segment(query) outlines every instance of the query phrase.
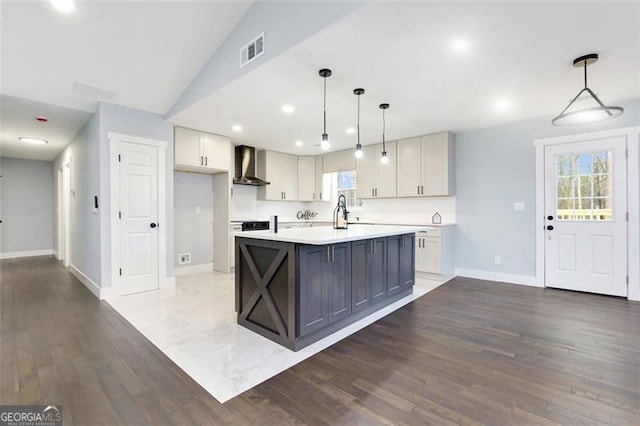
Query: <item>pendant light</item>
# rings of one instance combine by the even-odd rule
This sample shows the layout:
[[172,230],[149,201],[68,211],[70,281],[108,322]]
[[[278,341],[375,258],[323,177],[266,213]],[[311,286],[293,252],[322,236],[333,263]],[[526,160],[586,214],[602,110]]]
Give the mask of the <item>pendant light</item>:
[[321,144],[320,146],[322,150],[328,150],[330,147],[328,136],[326,129],[326,79],[332,75],[332,70],[324,68],[319,71],[319,76],[323,78],[324,82],[323,101],[323,131]]
[[383,103],[379,105],[379,107],[382,111],[383,125],[382,138],[382,142],[383,148],[381,156],[380,161],[383,164],[387,164],[389,161],[386,150],[385,132],[386,128],[385,115],[385,110],[389,108],[390,105],[387,103]]
[[365,90],[361,88],[357,88],[352,92],[358,97],[357,106],[357,142],[355,154],[355,158],[362,158],[363,154],[362,150],[362,146],[360,142],[360,132],[359,128],[360,114],[360,95],[364,94]]
[[[552,119],[552,124],[556,126],[567,126],[593,123],[611,119],[621,115],[624,111],[622,107],[616,106],[605,106],[596,95],[587,85],[587,66],[597,62],[599,58],[599,54],[593,53],[573,59],[573,67],[584,67],[584,88],[578,93],[564,110],[559,115]],[[587,92],[591,97],[599,106],[568,112],[567,111],[584,92]]]

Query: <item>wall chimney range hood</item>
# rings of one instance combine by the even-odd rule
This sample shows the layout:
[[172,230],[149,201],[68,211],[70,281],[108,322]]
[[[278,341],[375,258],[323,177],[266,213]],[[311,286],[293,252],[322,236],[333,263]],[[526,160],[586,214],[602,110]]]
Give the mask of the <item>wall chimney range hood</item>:
[[271,183],[257,177],[256,176],[256,169],[255,148],[253,147],[243,145],[235,146],[235,175],[233,181],[234,184],[250,185],[255,186],[261,186],[268,185]]

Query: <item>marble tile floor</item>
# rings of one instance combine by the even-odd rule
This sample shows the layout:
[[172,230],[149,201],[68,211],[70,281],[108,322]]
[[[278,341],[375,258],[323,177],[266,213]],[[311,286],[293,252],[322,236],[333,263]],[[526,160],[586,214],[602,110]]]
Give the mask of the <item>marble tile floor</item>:
[[439,286],[441,282],[416,277],[414,293],[351,325],[297,352],[291,351],[236,324],[236,315],[234,309],[234,275],[210,272],[178,277],[175,288],[142,293],[112,299],[107,302],[175,363],[221,403],[225,402],[352,334]]

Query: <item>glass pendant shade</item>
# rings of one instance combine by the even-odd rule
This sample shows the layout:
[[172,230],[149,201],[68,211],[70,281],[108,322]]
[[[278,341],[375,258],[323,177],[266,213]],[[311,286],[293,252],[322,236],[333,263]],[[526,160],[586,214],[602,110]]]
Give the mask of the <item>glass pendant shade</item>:
[[358,159],[363,157],[363,153],[361,144],[358,143],[356,146],[355,157],[358,158]]
[[[615,118],[623,114],[624,108],[617,106],[608,106],[604,105],[594,92],[587,86],[587,66],[598,61],[599,55],[594,53],[576,58],[573,62],[574,67],[584,67],[584,88],[580,91],[560,114],[552,119],[552,124],[556,126],[565,126],[580,125],[601,122]],[[575,102],[585,91],[590,98],[596,102],[598,106],[571,111],[569,111]]]
[[330,147],[330,143],[328,139],[328,134],[324,133],[322,136],[322,140],[320,146],[322,150],[328,150]]
[[389,159],[387,155],[386,151],[383,151],[381,156],[380,161],[383,164],[387,164],[389,163]]

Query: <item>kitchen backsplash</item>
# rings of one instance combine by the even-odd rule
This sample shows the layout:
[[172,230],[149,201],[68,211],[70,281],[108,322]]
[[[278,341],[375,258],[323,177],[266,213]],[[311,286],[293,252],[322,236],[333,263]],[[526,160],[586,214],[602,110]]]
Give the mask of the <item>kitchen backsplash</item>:
[[[426,198],[379,199],[363,200],[363,207],[350,209],[350,220],[355,222],[357,217],[362,222],[409,224],[429,224],[434,213],[440,213],[443,223],[451,223],[455,221],[455,197],[430,197]],[[297,215],[299,211],[306,211],[317,212],[318,215],[309,219],[315,221],[331,221],[333,211],[335,207],[335,202],[257,201],[257,188],[252,186],[235,185],[233,189],[234,194],[231,200],[231,220],[268,220],[271,215],[278,215],[280,222],[293,221],[299,221]]]

